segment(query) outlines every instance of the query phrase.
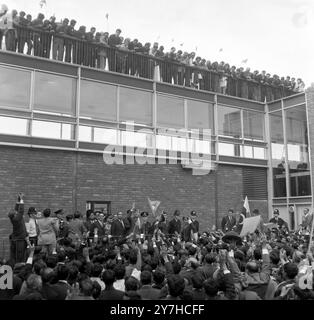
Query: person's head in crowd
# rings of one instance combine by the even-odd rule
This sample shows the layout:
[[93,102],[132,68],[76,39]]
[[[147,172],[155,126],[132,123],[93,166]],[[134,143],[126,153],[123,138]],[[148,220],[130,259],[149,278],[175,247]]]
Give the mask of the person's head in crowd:
[[56,17],[55,16],[51,16],[49,20],[50,22],[54,23],[56,21]]
[[90,34],[94,35],[96,31],[96,28],[95,27],[91,27],[90,32]]
[[182,295],[185,288],[185,282],[183,278],[181,276],[177,275],[172,275],[172,274],[168,276],[167,280],[168,290],[171,297],[177,298],[181,295]]
[[143,271],[143,273],[142,271],[140,277],[140,281],[143,287],[144,284],[145,285],[151,285],[152,281],[152,276],[151,272],[147,271]]
[[180,210],[176,209],[174,212],[174,216],[175,220],[179,220],[180,215],[180,213],[181,215]]
[[67,222],[69,222],[73,220],[74,218],[73,214],[67,214],[66,217]]
[[113,270],[105,270],[102,275],[102,279],[106,286],[107,287],[112,287],[115,280],[115,274]]
[[43,213],[43,217],[46,218],[50,217],[51,213],[51,210],[49,208],[45,208],[47,209],[44,209]]
[[59,264],[56,268],[56,274],[58,281],[63,280],[63,281],[67,280],[69,273],[69,269],[67,265],[63,264]]
[[192,276],[192,284],[194,289],[198,290],[202,289],[203,285],[203,280],[200,274],[197,273]]
[[297,275],[298,275],[299,271],[298,266],[294,263],[289,262],[283,265],[283,278],[286,280],[294,280]]
[[128,291],[137,291],[139,288],[139,281],[133,277],[128,277],[130,278],[126,279],[125,284],[125,290]]
[[70,19],[66,18],[62,21],[63,26],[68,26],[69,22],[69,20]]
[[120,37],[121,31],[122,33],[121,29],[116,29],[116,32],[115,33],[116,37]]
[[99,263],[94,263],[92,267],[91,276],[96,278],[100,278],[103,270],[103,266]]
[[81,214],[79,211],[76,211],[74,214],[74,219],[80,219],[82,215]]
[[100,285],[97,281],[92,281],[93,286],[93,290],[92,297],[96,300],[98,299],[101,293],[102,289]]
[[48,268],[54,269],[56,266],[58,262],[58,259],[56,255],[48,255],[46,259],[46,263]]
[[233,216],[234,212],[234,210],[230,208],[228,211],[228,216],[231,217]]
[[87,297],[91,297],[93,295],[94,287],[93,282],[89,279],[84,279],[79,282],[79,286],[80,294],[83,296]]
[[256,216],[260,214],[260,213],[258,209],[254,209],[253,212],[254,216]]
[[190,218],[192,221],[196,221],[195,220],[197,216],[197,214],[195,210],[192,210],[190,213]]
[[124,279],[126,271],[125,265],[123,264],[117,264],[114,268],[115,276],[116,280],[120,280]]
[[105,217],[104,213],[100,212],[99,212],[98,216],[98,220],[101,222],[104,222]]
[[212,279],[207,279],[204,283],[203,288],[204,286],[205,294],[206,294],[208,299],[213,299],[217,296],[219,289],[218,285],[216,280]]
[[117,219],[121,221],[123,218],[123,214],[120,210],[120,212],[118,212],[117,217]]
[[141,212],[141,215],[143,223],[146,223],[148,220],[148,216],[149,216],[148,212],[144,211],[145,212]]
[[33,272],[38,275],[40,275],[42,269],[46,268],[47,266],[45,262],[42,259],[37,261],[33,264]]
[[193,294],[192,290],[188,289],[184,289],[182,295],[180,295],[180,299],[183,300],[193,300]]
[[53,269],[46,267],[41,270],[41,274],[39,275],[41,275],[42,283],[45,284],[50,283],[51,279],[52,281],[53,273]]
[[77,22],[76,20],[72,19],[71,18],[70,25],[70,26],[74,28]]
[[28,291],[33,292],[40,292],[42,288],[42,280],[41,276],[40,276],[36,274],[32,274],[27,278],[26,282],[26,286]]
[[25,18],[26,14],[24,11],[20,11],[19,16],[21,18]]
[[175,261],[172,263],[173,273],[175,274],[179,274],[182,268],[181,264],[177,261]]
[[63,209],[58,209],[58,210],[54,212],[56,216],[58,219],[62,219],[64,214],[64,213]]
[[37,209],[36,211],[35,207],[30,207],[28,211],[29,218],[35,219],[37,214]]
[[162,286],[164,284],[165,278],[165,273],[159,268],[157,268],[153,273],[153,282],[158,286]]
[[68,273],[67,282],[71,285],[75,284],[77,281],[79,275],[79,271],[78,267],[72,264],[68,266]]
[[273,213],[274,216],[277,220],[279,216],[279,209],[275,209]]
[[89,209],[89,210],[86,211],[86,219],[89,220],[94,220],[95,218],[93,211]]
[[26,18],[30,23],[32,20],[32,15],[28,14],[27,14]]
[[189,55],[189,57],[193,60],[194,59],[196,54],[194,53],[196,52],[191,52]]

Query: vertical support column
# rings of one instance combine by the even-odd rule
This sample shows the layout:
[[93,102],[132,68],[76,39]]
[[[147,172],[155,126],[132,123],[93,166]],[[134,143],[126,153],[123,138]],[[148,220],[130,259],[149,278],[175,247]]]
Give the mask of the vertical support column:
[[286,208],[288,213],[289,211],[289,198],[291,193],[290,190],[290,180],[289,175],[290,177],[289,170],[288,152],[287,143],[287,137],[286,120],[284,108],[284,102],[282,98],[281,101],[281,107],[283,123],[283,127],[284,145],[285,163],[285,167],[286,187]]
[[219,229],[219,205],[218,196],[219,192],[218,187],[218,178],[219,162],[218,164],[219,159],[218,146],[219,141],[218,134],[218,103],[217,94],[215,94],[214,99],[214,134],[216,138],[215,148],[216,158],[216,169],[214,174],[215,182],[215,221],[216,229]]
[[74,205],[74,211],[78,211],[77,199],[78,177],[77,178],[78,173],[79,151],[79,135],[80,113],[80,108],[81,86],[81,67],[78,67],[77,72],[77,76],[76,97],[76,111],[75,109],[76,122],[74,131],[75,147],[76,148],[73,172],[74,180],[73,178],[72,198],[72,202]]
[[28,123],[27,134],[27,135],[32,136],[32,125],[33,121],[34,105],[35,86],[35,72],[37,71],[33,71],[32,73],[31,71],[31,89],[30,98],[30,102],[31,118]]
[[[312,147],[314,142],[313,137],[314,139],[314,129],[313,124],[314,114],[313,109],[314,111],[314,87],[312,86],[306,90],[305,97],[306,107],[307,125],[308,145],[309,161],[310,171],[311,193],[311,204],[312,208],[311,209],[313,213],[314,207],[314,200],[313,193],[314,187],[313,183],[314,183],[313,173],[312,169],[313,167],[312,163],[314,155],[312,153]],[[311,233],[311,238],[309,239],[312,239],[313,233],[314,221],[312,226]]]
[[273,201],[274,194],[273,185],[273,180],[272,159],[272,154],[270,125],[270,121],[269,108],[267,103],[265,99],[265,136],[267,144],[267,148],[268,170],[267,176],[268,194],[268,218],[270,219],[272,215]]
[[155,78],[154,76],[153,89],[153,127],[153,131],[154,133],[152,139],[153,153],[156,157],[157,153],[156,148],[156,144],[157,136],[156,138],[157,132],[157,88]]

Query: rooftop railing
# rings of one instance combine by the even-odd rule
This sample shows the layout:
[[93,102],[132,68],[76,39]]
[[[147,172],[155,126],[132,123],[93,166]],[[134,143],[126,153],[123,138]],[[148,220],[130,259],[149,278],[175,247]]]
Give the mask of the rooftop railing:
[[212,92],[218,92],[224,94],[262,102],[275,100],[297,93],[284,85],[275,85],[271,82],[261,82],[234,74],[209,70],[206,66],[202,67],[194,65],[188,65],[166,57],[162,58],[158,58],[148,54],[144,54],[120,48],[113,47],[94,41],[89,41],[66,35],[29,27],[16,26],[15,30],[8,30],[5,36],[5,42],[7,50],[45,58],[52,59],[99,69],[153,80]]

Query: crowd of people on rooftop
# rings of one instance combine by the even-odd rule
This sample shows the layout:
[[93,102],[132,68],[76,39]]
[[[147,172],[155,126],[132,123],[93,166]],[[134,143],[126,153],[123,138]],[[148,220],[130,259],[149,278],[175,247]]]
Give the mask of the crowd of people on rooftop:
[[13,266],[13,289],[0,290],[0,299],[27,300],[226,300],[299,300],[314,299],[313,282],[311,281],[314,249],[310,237],[313,220],[313,214],[305,208],[301,225],[295,230],[289,230],[288,225],[280,216],[279,209],[274,209],[273,218],[265,224],[258,209],[253,210],[254,217],[260,217],[256,230],[244,235],[240,235],[246,219],[246,210],[235,213],[231,208],[221,221],[221,228],[205,228],[201,233],[197,212],[193,210],[187,217],[181,217],[181,212],[177,209],[171,217],[164,211],[156,216],[132,207],[125,215],[121,212],[114,214],[88,210],[85,218],[78,212],[68,214],[62,209],[57,210],[53,216],[49,207],[41,212],[32,207],[28,209],[28,218],[24,220],[24,194],[19,194],[17,203],[8,215],[13,227],[13,231],[10,237],[11,245],[11,258],[1,263]]
[[111,35],[107,32],[96,32],[95,26],[88,30],[83,24],[76,30],[77,20],[65,18],[57,23],[55,15],[48,19],[40,12],[35,19],[23,11],[19,13],[15,10],[9,11],[7,6],[3,5],[0,15],[0,50],[4,39],[6,50],[87,66],[155,80],[193,88],[221,93],[264,102],[274,100],[304,91],[305,85],[302,79],[288,76],[282,77],[268,73],[264,69],[261,73],[258,69],[253,72],[250,68],[236,67],[224,62],[211,61],[196,55],[196,52],[188,52],[171,47],[170,52],[165,52],[165,48],[157,42],[151,43],[147,42],[142,44],[139,40],[121,36],[122,32],[119,28]]

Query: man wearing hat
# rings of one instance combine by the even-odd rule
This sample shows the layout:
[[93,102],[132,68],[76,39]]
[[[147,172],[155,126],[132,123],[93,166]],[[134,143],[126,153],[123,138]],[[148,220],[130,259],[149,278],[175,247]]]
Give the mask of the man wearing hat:
[[270,223],[273,223],[278,225],[279,229],[283,228],[282,227],[287,225],[287,224],[283,219],[279,217],[279,210],[277,209],[275,209],[273,213],[274,217],[269,220]]
[[37,211],[34,207],[30,207],[28,211],[29,221],[25,223],[27,232],[28,233],[29,241],[30,244],[33,245],[37,246],[39,231],[38,225],[36,219],[37,215]]
[[149,216],[148,212],[141,212],[141,216],[142,220],[140,229],[140,233],[144,235],[144,237],[146,237],[151,234],[152,229],[152,225],[151,224],[148,220],[148,216]]
[[194,211],[191,211],[190,216],[188,219],[188,222],[190,226],[191,230],[192,242],[193,240],[197,241],[198,239],[199,226],[199,222],[196,219],[196,215],[197,217],[196,211],[192,210]]
[[180,235],[181,231],[181,221],[179,220],[180,212],[179,210],[175,210],[174,214],[174,218],[169,222],[168,229],[168,233],[170,236],[174,236],[178,237]]
[[228,212],[228,214],[223,217],[221,223],[221,227],[223,232],[225,233],[232,230],[233,228],[236,224],[236,219],[233,215],[234,212],[233,209],[229,209]]
[[57,220],[57,225],[58,231],[57,240],[61,240],[67,237],[69,232],[69,227],[68,222],[65,221],[63,217],[64,215],[64,210],[62,209],[60,209],[54,212],[56,216]]

